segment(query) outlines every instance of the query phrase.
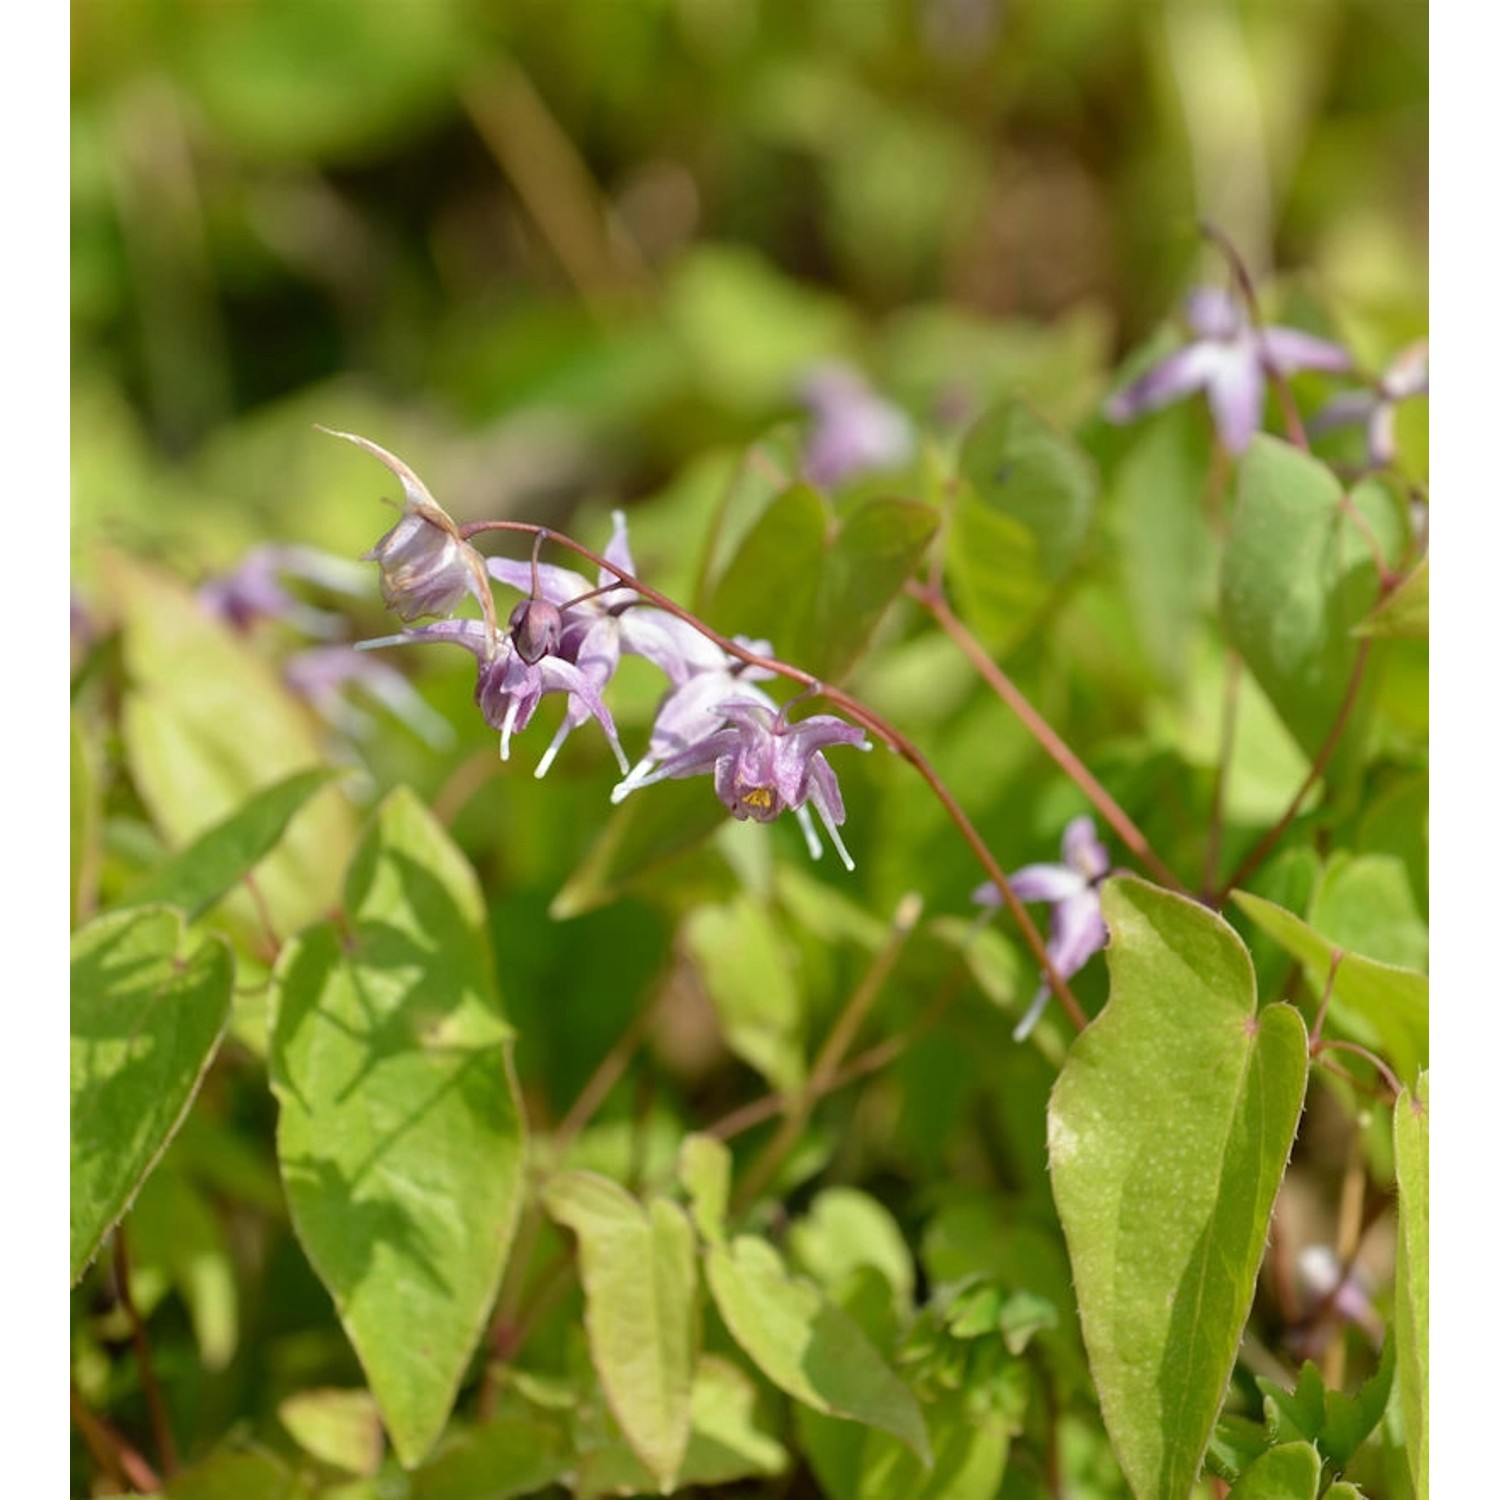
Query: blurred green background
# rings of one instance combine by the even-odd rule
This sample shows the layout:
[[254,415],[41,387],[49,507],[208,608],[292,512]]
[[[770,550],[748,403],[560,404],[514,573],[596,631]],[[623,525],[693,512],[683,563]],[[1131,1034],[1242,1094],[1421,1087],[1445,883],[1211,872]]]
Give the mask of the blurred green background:
[[1427,8],[1404,0],[1139,3],[1116,0],[309,0],[77,0],[73,7],[72,220],[74,574],[87,601],[98,538],[150,550],[193,577],[230,565],[250,542],[282,537],[358,554],[386,523],[378,480],[310,423],[363,431],[409,459],[453,514],[559,519],[587,497],[624,504],[668,489],[682,498],[641,518],[661,553],[746,440],[798,411],[797,382],[817,358],[851,358],[923,423],[945,422],[1018,387],[1063,422],[1094,411],[1110,364],[1172,313],[1185,286],[1212,266],[1194,226],[1210,215],[1234,237],[1257,274],[1290,270],[1371,367],[1426,328]]

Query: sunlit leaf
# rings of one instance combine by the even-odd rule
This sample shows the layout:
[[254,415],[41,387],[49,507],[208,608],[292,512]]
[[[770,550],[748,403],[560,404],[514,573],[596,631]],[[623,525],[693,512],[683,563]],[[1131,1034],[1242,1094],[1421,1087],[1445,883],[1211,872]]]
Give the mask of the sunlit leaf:
[[324,1463],[352,1474],[371,1476],[379,1470],[384,1450],[384,1438],[376,1405],[369,1392],[356,1389],[310,1389],[297,1392],[281,1401],[276,1410],[281,1422],[303,1450]]
[[[1428,981],[1425,975],[1350,953],[1341,954],[1330,998],[1330,1016],[1360,1037],[1366,1038],[1380,1049],[1402,1079],[1413,1079],[1428,1057]],[[1336,948],[1333,943],[1291,913],[1249,892],[1235,891],[1232,899],[1261,930],[1268,934],[1304,964],[1312,992],[1321,995],[1326,988]]]
[[331,768],[315,768],[294,774],[251,796],[242,807],[193,841],[129,892],[124,905],[136,906],[152,903],[178,906],[191,920],[201,915],[259,863],[284,835],[288,825],[314,794],[338,774]]
[[1429,573],[1428,559],[1425,555],[1415,568],[1355,629],[1355,634],[1369,636],[1392,636],[1424,638],[1428,635]]
[[1196,1480],[1234,1362],[1264,1250],[1269,1217],[1301,1111],[1307,1072],[1307,1038],[1298,1012],[1279,1004],[1256,1013],[1255,982],[1247,952],[1228,924],[1201,906],[1132,877],[1116,877],[1103,888],[1111,988],[1108,1006],[1073,1046],[1053,1094],[1047,1120],[1054,1193],[1067,1239],[1091,1366],[1114,1451],[1137,1493],[1185,1498]]
[[351,866],[344,899],[345,928],[320,923],[287,945],[275,969],[271,1080],[281,1110],[276,1143],[294,1226],[356,1349],[401,1463],[413,1467],[439,1435],[496,1291],[509,1247],[521,1186],[523,1127],[510,1061],[511,1032],[497,999],[482,899],[473,873],[441,828],[410,792],[397,791],[377,811]]
[[[237,812],[251,795],[295,773],[327,764],[307,713],[276,678],[263,659],[225,625],[210,616],[181,585],[149,565],[112,554],[107,575],[123,616],[125,661],[131,680],[122,715],[130,773],[158,824],[172,844],[184,845]],[[257,890],[277,929],[287,932],[328,912],[353,844],[354,824],[347,800],[331,793],[307,810],[257,871]]]
[[1418,1500],[1426,1500],[1428,1489],[1428,1342],[1429,1322],[1428,1191],[1429,1079],[1425,1072],[1398,1099],[1394,1114],[1395,1156],[1398,1192],[1397,1254],[1394,1335],[1396,1340],[1398,1392],[1409,1467]]
[[77,1280],[180,1125],[217,1046],[228,1017],[234,965],[227,945],[219,938],[186,931],[178,912],[155,907],[101,916],[74,934],[71,959],[70,1254],[72,1280]]
[[70,917],[73,924],[85,920],[93,906],[99,870],[102,800],[95,755],[82,722],[76,714],[70,720]]
[[710,1247],[707,1259],[707,1278],[716,1306],[735,1340],[766,1377],[793,1398],[826,1415],[839,1416],[890,1432],[927,1463],[932,1458],[920,1412],[912,1395],[849,1316],[829,1301],[809,1281],[788,1276],[775,1250],[764,1240],[742,1235],[728,1247]]
[[732,1160],[728,1147],[721,1141],[709,1135],[691,1134],[682,1141],[678,1156],[678,1178],[689,1195],[690,1211],[698,1234],[707,1244],[718,1244],[723,1242],[729,1200]]
[[615,1417],[637,1456],[664,1489],[671,1489],[681,1468],[689,1439],[691,1390],[696,1349],[696,1263],[692,1228],[683,1210],[660,1197],[644,1208],[613,1182],[590,1173],[570,1172],[551,1178],[542,1194],[550,1215],[578,1235],[580,1270],[585,1296],[585,1322],[593,1361]]
[[819,1192],[806,1215],[795,1221],[788,1234],[787,1247],[794,1262],[827,1289],[860,1266],[870,1266],[881,1274],[905,1306],[910,1304],[915,1280],[911,1254],[891,1212],[868,1194],[849,1187],[831,1187]]

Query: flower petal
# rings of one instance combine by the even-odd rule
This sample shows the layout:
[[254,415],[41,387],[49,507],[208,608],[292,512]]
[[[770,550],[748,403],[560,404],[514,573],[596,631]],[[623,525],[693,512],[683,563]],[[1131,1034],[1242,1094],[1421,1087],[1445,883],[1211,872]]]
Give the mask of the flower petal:
[[1261,424],[1264,405],[1265,375],[1249,346],[1241,346],[1234,358],[1221,361],[1207,387],[1207,396],[1219,438],[1229,452],[1236,455],[1242,453]]
[[1054,906],[1047,948],[1048,955],[1061,978],[1068,979],[1095,953],[1105,946],[1107,934],[1097,893],[1090,888],[1082,893]]
[[1092,818],[1085,814],[1074,818],[1065,826],[1061,844],[1064,863],[1089,881],[1100,879],[1110,871],[1110,860],[1108,852],[1098,838]]
[[1182,398],[1203,387],[1215,373],[1221,361],[1221,349],[1213,343],[1195,342],[1186,345],[1164,358],[1127,386],[1110,397],[1104,408],[1105,415],[1112,422],[1123,423]]
[[1262,330],[1259,336],[1263,359],[1280,374],[1287,375],[1302,370],[1313,370],[1334,373],[1348,370],[1352,363],[1349,353],[1340,345],[1293,328],[1273,327]]
[[1009,876],[1009,882],[1014,893],[1020,901],[1057,903],[1071,899],[1087,889],[1087,882],[1079,872],[1067,865],[1037,863],[1024,866]]

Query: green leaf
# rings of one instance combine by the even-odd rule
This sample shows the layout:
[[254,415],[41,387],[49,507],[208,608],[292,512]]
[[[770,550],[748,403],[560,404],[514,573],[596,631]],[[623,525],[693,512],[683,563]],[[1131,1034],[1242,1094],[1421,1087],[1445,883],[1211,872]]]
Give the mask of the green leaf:
[[585,1322],[593,1363],[613,1412],[633,1450],[664,1491],[673,1489],[688,1445],[696,1338],[695,1297],[697,1281],[693,1234],[687,1215],[676,1205],[658,1197],[645,1209],[615,1183],[590,1173],[572,1172],[553,1177],[542,1193],[548,1214],[578,1235],[581,1277],[585,1295]]
[[559,922],[590,912],[613,901],[635,882],[699,846],[725,821],[729,814],[703,779],[667,780],[636,793],[608,814],[602,832],[552,901],[547,914]]
[[299,1391],[281,1401],[277,1408],[278,1419],[304,1451],[326,1464],[352,1474],[370,1476],[379,1471],[384,1451],[384,1437],[375,1403],[368,1390],[324,1388]]
[[[1359,648],[1352,632],[1374,604],[1379,592],[1378,570],[1364,529],[1343,510],[1340,481],[1321,463],[1278,439],[1258,435],[1241,462],[1237,498],[1223,564],[1222,605],[1227,635],[1303,749],[1314,758],[1330,733],[1348,689]],[[1348,503],[1359,506],[1389,557],[1401,543],[1401,524],[1383,487],[1361,487]]]
[[923,1408],[932,1436],[932,1464],[927,1472],[911,1452],[881,1432],[867,1434],[860,1456],[858,1481],[853,1494],[860,1500],[991,1500],[1000,1493],[1014,1427],[1001,1412],[974,1412],[965,1392],[943,1392]]
[[505,1500],[534,1493],[562,1480],[575,1464],[559,1424],[525,1417],[504,1416],[449,1437],[435,1456],[410,1476],[410,1500]]
[[223,939],[187,931],[178,912],[162,908],[147,908],[102,916],[75,933],[71,952],[70,1247],[71,1281],[77,1281],[182,1122],[227,1023],[234,963]]
[[724,1241],[732,1171],[732,1158],[728,1147],[715,1137],[701,1134],[690,1134],[682,1141],[678,1155],[677,1176],[689,1196],[691,1216],[700,1236],[708,1244],[720,1244]]
[[1235,1359],[1265,1245],[1270,1211],[1287,1161],[1304,1097],[1308,1058],[1303,1021],[1293,1009],[1276,1003],[1256,1013],[1254,977],[1248,954],[1230,926],[1195,902],[1127,876],[1102,887],[1111,989],[1107,1007],[1074,1044],[1052,1096],[1047,1118],[1054,1194],[1070,1252],[1085,1340],[1112,1446],[1135,1492],[1167,1500],[1186,1496],[1196,1480]]
[[1319,1451],[1340,1470],[1347,1468],[1358,1450],[1375,1429],[1386,1412],[1394,1382],[1396,1363],[1395,1340],[1387,1339],[1381,1351],[1380,1363],[1374,1373],[1353,1397],[1335,1389],[1325,1392],[1326,1413],[1323,1426],[1318,1438]]
[[786,423],[771,430],[745,450],[737,464],[713,517],[702,555],[698,583],[694,591],[694,610],[702,616],[705,603],[747,535],[772,503],[796,480],[800,468],[801,442],[796,427]]
[[141,885],[130,892],[124,904],[134,906],[153,903],[178,906],[190,920],[196,919],[253,870],[283,836],[289,823],[317,791],[339,774],[333,768],[314,768],[296,773],[251,796],[246,803],[152,873]]
[[168,1500],[309,1500],[311,1491],[279,1458],[261,1451],[235,1452],[221,1450],[174,1477],[165,1490]]
[[[798,663],[828,683],[842,680],[863,653],[883,615],[922,561],[940,520],[936,509],[918,501],[875,496],[863,502],[843,520],[823,558],[811,629],[804,638]],[[777,574],[778,592],[785,574]]]
[[1313,896],[1308,917],[1309,924],[1338,948],[1390,965],[1416,970],[1425,968],[1427,961],[1427,929],[1418,913],[1404,866],[1397,856],[1377,854],[1355,856],[1341,850],[1331,855]]
[[725,1040],[734,1054],[756,1069],[779,1091],[795,1092],[806,1078],[804,1005],[777,927],[764,906],[746,894],[723,906],[703,906],[691,913],[681,930],[683,941],[698,967],[725,1034]]
[[70,917],[75,924],[84,920],[93,906],[99,870],[102,796],[95,764],[95,756],[81,719],[75,713],[70,719]]
[[[1411,1080],[1426,1063],[1428,1054],[1428,981],[1425,975],[1346,952],[1339,962],[1330,999],[1329,1016],[1343,1027],[1368,1040],[1384,1054],[1400,1077]],[[1268,901],[1247,892],[1235,891],[1232,899],[1259,928],[1303,962],[1312,991],[1319,996],[1326,989],[1335,946],[1301,919]]]
[[1429,559],[1424,555],[1412,572],[1355,628],[1355,634],[1363,636],[1427,638],[1429,631]]
[[1308,1442],[1298,1442],[1274,1447],[1253,1461],[1244,1471],[1230,1493],[1234,1500],[1317,1500],[1322,1464],[1316,1449]]
[[746,534],[701,611],[705,621],[722,634],[769,640],[782,658],[801,663],[803,649],[809,636],[825,546],[832,530],[833,516],[821,493],[804,483],[794,483],[776,498]]
[[[131,681],[123,708],[123,731],[131,775],[155,820],[171,843],[182,845],[235,814],[253,792],[327,761],[308,715],[249,644],[207,613],[179,583],[145,564],[116,555],[110,558],[106,576],[122,610],[125,664]],[[347,799],[330,795],[308,810],[257,873],[257,889],[278,930],[291,931],[325,914],[335,902],[338,882],[353,845],[354,823]]]
[[854,1188],[837,1186],[820,1191],[807,1214],[792,1225],[786,1242],[793,1261],[828,1290],[860,1266],[871,1266],[887,1281],[905,1309],[910,1307],[916,1279],[911,1255],[895,1219],[887,1209],[873,1197]]
[[344,896],[345,927],[320,924],[287,945],[273,975],[271,1083],[280,1105],[277,1148],[294,1227],[355,1348],[402,1465],[418,1463],[443,1428],[462,1375],[482,1330],[506,1260],[521,1189],[523,1125],[510,1058],[512,1033],[496,995],[483,901],[472,871],[432,816],[409,791],[397,790],[379,807],[352,861]]
[[1417,1500],[1426,1500],[1428,1493],[1428,1329],[1429,1325],[1428,1236],[1428,1177],[1429,1079],[1423,1071],[1412,1088],[1401,1092],[1394,1113],[1395,1163],[1399,1197],[1394,1332],[1396,1341],[1398,1392],[1409,1465]]
[[1079,446],[1036,413],[1025,401],[1011,398],[980,419],[965,438],[959,460],[959,472],[972,484],[976,499],[989,510],[1015,517],[1035,536],[1042,571],[1050,582],[1057,582],[1070,570],[1087,535],[1098,489],[1098,478],[1090,459]]
[[1060,434],[1021,401],[1011,399],[981,420],[966,438],[959,460],[961,483],[954,504],[946,564],[960,608],[980,636],[999,650],[1013,643],[1076,561],[1092,519],[1099,484],[1091,462],[1072,440]]
[[734,1339],[768,1379],[789,1395],[820,1413],[846,1418],[892,1433],[928,1464],[931,1454],[921,1414],[910,1391],[891,1369],[855,1323],[810,1282],[787,1274],[776,1251],[765,1240],[741,1235],[727,1248],[713,1246],[708,1249],[707,1278],[716,1305]]

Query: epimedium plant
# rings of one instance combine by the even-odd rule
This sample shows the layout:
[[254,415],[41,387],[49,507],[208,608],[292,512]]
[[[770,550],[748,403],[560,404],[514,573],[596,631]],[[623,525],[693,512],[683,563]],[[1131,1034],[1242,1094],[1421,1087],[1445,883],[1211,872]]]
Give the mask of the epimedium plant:
[[[1131,375],[1075,434],[1009,397],[954,434],[918,429],[851,372],[817,372],[806,444],[778,432],[750,452],[672,592],[648,581],[618,511],[603,551],[524,519],[455,520],[407,463],[369,438],[339,431],[400,482],[400,515],[367,554],[399,631],[338,640],[329,598],[363,619],[369,603],[338,561],[274,543],[195,594],[141,559],[106,560],[118,630],[95,635],[74,689],[71,1210],[75,1426],[97,1488],[198,1496],[440,1497],[698,1492],[953,1496],[1427,1495],[1425,492],[1400,466],[1396,405],[1425,392],[1425,348],[1361,384],[1337,343],[1263,321],[1254,288],[1233,260],[1233,285],[1192,295],[1185,342]],[[453,760],[452,743],[487,736],[434,793],[383,784],[367,746],[385,735],[354,689]],[[473,708],[438,719],[388,647],[454,644],[474,659]],[[523,803],[516,768],[537,719],[555,724]],[[509,815],[478,838],[462,819],[488,786]],[[775,840],[785,812],[829,877]],[[524,894],[563,860],[573,866],[547,898]],[[257,649],[271,621],[282,673]],[[1036,642],[1066,639],[1067,671]]]

